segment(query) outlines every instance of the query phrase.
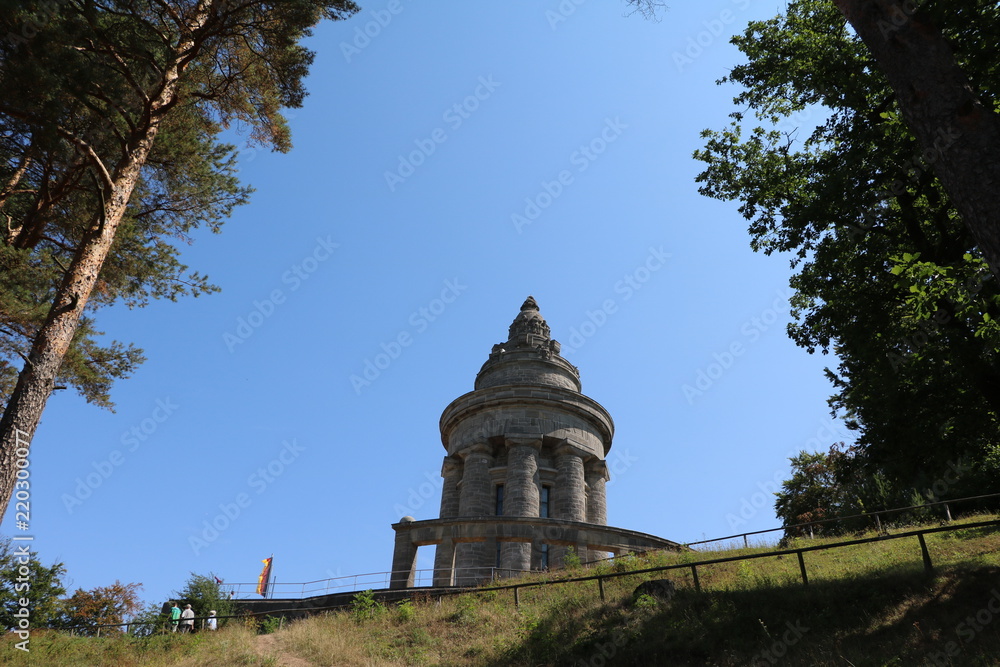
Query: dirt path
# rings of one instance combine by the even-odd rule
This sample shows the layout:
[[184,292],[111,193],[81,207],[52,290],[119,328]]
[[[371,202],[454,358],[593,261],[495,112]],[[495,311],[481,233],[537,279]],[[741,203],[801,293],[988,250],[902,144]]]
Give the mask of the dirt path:
[[278,643],[275,635],[271,634],[263,634],[256,637],[256,649],[258,653],[264,656],[274,655],[278,661],[278,667],[314,667],[313,663],[295,656],[282,653],[278,647]]

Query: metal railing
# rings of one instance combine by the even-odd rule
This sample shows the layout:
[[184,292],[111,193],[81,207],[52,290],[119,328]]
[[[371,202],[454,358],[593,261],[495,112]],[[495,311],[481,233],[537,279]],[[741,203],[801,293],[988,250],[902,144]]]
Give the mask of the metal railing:
[[1000,497],[1000,493],[988,494],[934,502],[911,506],[870,512],[841,517],[837,517],[757,531],[736,534],[723,537],[684,543],[684,546],[689,546],[743,538],[745,548],[749,546],[748,536],[800,528],[808,528],[812,537],[812,528],[826,524],[843,522],[851,520],[868,518],[873,519],[872,527],[880,533],[885,532],[880,518],[884,515],[941,506],[944,510],[946,521],[952,521],[950,505],[958,504],[967,501]]
[[[387,571],[344,576],[299,583],[280,583],[272,582],[268,590],[267,598],[284,599],[293,599],[345,592],[357,592],[365,590],[388,589],[394,572]],[[872,520],[872,527],[880,534],[887,533],[881,517],[891,514],[937,507],[942,507],[946,521],[951,521],[951,506],[970,501],[1000,497],[1000,493],[994,493],[864,513],[730,535],[722,537],[684,543],[684,547],[742,539],[745,547],[749,547],[748,537],[799,528],[812,529],[819,526],[852,520],[868,518]],[[465,579],[480,581],[487,579],[494,581],[519,576],[523,572],[497,568],[476,567],[464,570],[474,570],[475,574]],[[257,599],[256,582],[223,584],[220,589],[231,594],[230,599]],[[433,585],[435,569],[415,570],[414,587],[428,587]],[[614,561],[616,557],[582,563],[587,566],[603,562]],[[461,582],[463,569],[455,568],[455,582]],[[488,572],[490,576],[480,576],[484,572]]]
[[[273,582],[269,585],[266,599],[293,599],[340,593],[358,592],[366,590],[388,589],[393,575],[399,573],[391,571],[343,576],[300,583],[287,583]],[[495,567],[470,567],[472,568],[424,569],[414,570],[414,587],[432,587],[436,572],[454,573],[454,580],[460,582],[467,579],[471,581],[495,581],[521,575],[527,571]],[[261,599],[256,591],[257,582],[246,582],[219,585],[224,597],[237,600]]]
[[[913,537],[917,537],[921,552],[921,558],[925,572],[929,573],[933,572],[933,564],[924,535],[935,533],[978,528],[1000,526],[1000,518],[987,521],[974,522],[929,528],[893,534],[882,534],[875,537],[855,539],[829,544],[778,550],[662,566],[618,572],[604,572],[594,575],[527,582],[521,582],[500,586],[478,587],[477,592],[512,590],[515,604],[519,604],[519,590],[524,588],[590,581],[598,582],[600,598],[605,601],[604,580],[622,577],[663,572],[680,569],[690,569],[695,590],[702,591],[697,568],[718,564],[764,558],[777,558],[793,554],[797,556],[801,579],[805,586],[810,585],[804,557],[805,553],[846,547],[869,543]],[[466,591],[445,591],[441,594],[458,594]]]
[[[616,578],[689,569],[691,573],[693,586],[698,592],[702,591],[698,568],[704,569],[713,565],[766,558],[778,558],[794,554],[797,558],[801,580],[804,586],[810,585],[804,554],[811,552],[829,550],[864,544],[916,537],[920,548],[923,570],[929,574],[935,569],[924,535],[979,528],[1000,527],[1000,519],[949,525],[844,541],[830,544],[807,546],[689,562],[619,572],[607,571],[591,575],[532,581],[520,581],[505,585],[444,589],[434,589],[433,596],[437,598],[471,592],[512,591],[515,607],[520,605],[520,590],[527,588],[593,581],[598,583],[598,593],[602,601],[606,600],[605,582]],[[222,619],[256,617],[276,617],[280,627],[285,613],[311,613],[349,608],[352,604],[347,603],[322,607],[275,609],[259,612],[250,612],[217,618]],[[130,625],[159,625],[167,632],[171,621],[159,620],[155,622],[138,622],[96,626],[99,637],[101,628],[126,628],[126,633]],[[207,616],[194,619],[204,621]]]

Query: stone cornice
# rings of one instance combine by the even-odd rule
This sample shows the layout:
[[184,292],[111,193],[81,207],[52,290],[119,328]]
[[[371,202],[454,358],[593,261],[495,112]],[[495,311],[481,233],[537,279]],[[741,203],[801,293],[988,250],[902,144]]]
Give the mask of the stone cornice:
[[468,418],[478,412],[494,408],[523,405],[534,406],[548,410],[573,414],[590,423],[600,435],[605,445],[605,455],[610,449],[614,433],[614,422],[607,410],[594,400],[583,394],[558,387],[531,385],[506,385],[469,392],[455,399],[445,408],[439,422],[443,445],[447,448],[447,434],[452,424]]
[[[560,519],[532,517],[509,517],[481,516],[477,517],[455,517],[396,523],[391,525],[398,535],[399,531],[410,532],[415,543],[423,545],[438,543],[446,536],[457,542],[470,541],[481,541],[486,538],[501,538],[535,537],[537,532],[529,529],[549,527],[565,533],[564,538],[574,534],[585,539],[594,547],[603,546],[617,546],[633,550],[646,549],[664,549],[679,550],[686,549],[681,544],[656,536],[632,530],[603,525]],[[553,536],[552,541],[574,541],[559,538],[553,529],[537,535]]]

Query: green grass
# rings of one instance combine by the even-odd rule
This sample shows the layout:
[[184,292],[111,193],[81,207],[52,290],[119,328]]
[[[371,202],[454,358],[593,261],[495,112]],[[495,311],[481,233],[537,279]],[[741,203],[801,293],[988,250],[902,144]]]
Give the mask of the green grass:
[[[280,665],[297,658],[297,665],[718,665],[887,665],[1000,665],[1000,601],[1000,530],[971,528],[926,537],[935,570],[932,576],[925,574],[916,536],[804,554],[810,585],[803,587],[795,554],[698,567],[701,592],[694,590],[690,569],[604,579],[606,602],[601,602],[596,581],[519,589],[520,607],[514,608],[512,591],[483,591],[400,607],[391,606],[376,614],[332,613],[289,624],[264,638],[238,627],[190,636],[161,636],[143,640],[72,638],[56,633],[33,632],[31,658],[10,646],[0,650],[0,664],[161,666],[212,665]],[[774,546],[760,545],[745,549],[656,554],[589,569],[577,568],[572,574],[606,573],[774,551]],[[648,578],[669,578],[677,584],[677,594],[670,603],[632,602],[632,591]],[[843,537],[796,541],[791,547],[838,542]],[[955,523],[987,519],[973,516]]]

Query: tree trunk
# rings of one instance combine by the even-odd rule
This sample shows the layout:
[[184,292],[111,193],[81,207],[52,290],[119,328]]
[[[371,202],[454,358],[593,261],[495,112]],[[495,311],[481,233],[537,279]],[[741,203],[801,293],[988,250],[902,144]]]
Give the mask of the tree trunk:
[[31,351],[0,422],[0,520],[4,516],[15,487],[18,460],[24,458],[51,392],[62,361],[78,328],[81,316],[114,240],[115,234],[155,139],[162,118],[176,101],[177,87],[185,68],[196,56],[201,44],[196,34],[207,22],[219,0],[199,0],[189,20],[184,23],[184,35],[173,49],[154,94],[146,101],[125,152],[121,157],[112,175],[108,174],[98,156],[78,137],[66,137],[87,155],[92,166],[102,177],[103,209],[83,239],[57,292],[46,320],[34,339]]
[[51,392],[63,359],[78,328],[79,321],[113,241],[115,234],[156,133],[157,125],[153,124],[138,147],[131,151],[124,168],[118,173],[105,208],[83,240],[60,286],[46,320],[33,340],[32,348],[0,422],[0,519],[5,513],[16,482],[17,460],[25,458],[24,451],[29,445]]
[[995,277],[1000,278],[1000,208],[996,198],[1000,188],[1000,116],[982,104],[957,62],[947,41],[938,29],[921,16],[915,0],[832,0],[864,42],[896,94],[902,114],[923,149],[922,159],[937,175],[976,241]]

